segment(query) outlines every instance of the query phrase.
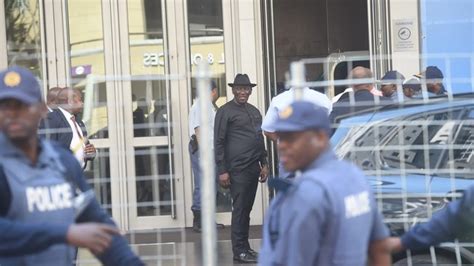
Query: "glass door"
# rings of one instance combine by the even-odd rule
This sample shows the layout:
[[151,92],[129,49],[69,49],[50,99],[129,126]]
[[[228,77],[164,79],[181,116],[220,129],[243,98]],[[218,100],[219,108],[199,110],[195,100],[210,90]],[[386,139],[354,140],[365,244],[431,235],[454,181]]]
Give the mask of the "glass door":
[[174,227],[183,226],[184,222],[182,191],[182,183],[174,169],[182,169],[181,162],[174,162],[180,154],[179,145],[174,145],[172,137],[179,133],[180,114],[175,111],[179,105],[178,88],[171,89],[172,79],[178,79],[175,74],[173,78],[170,69],[170,49],[168,45],[166,17],[166,2],[153,0],[128,0],[126,8],[128,23],[127,29],[121,28],[121,32],[127,32],[128,55],[122,53],[123,60],[128,60],[129,69],[124,69],[124,77],[129,76],[130,80],[124,80],[123,100],[129,103],[124,105],[125,130],[127,134],[126,154],[128,167],[127,176],[128,205],[130,228],[142,229]]
[[[222,0],[201,1],[187,0],[188,39],[191,75],[190,76],[190,85],[188,88],[189,110],[197,99],[196,86],[196,73],[198,64],[202,61],[206,61],[212,74],[212,81],[216,84],[218,91],[218,98],[214,106],[218,108],[227,102],[226,64],[224,46],[224,36],[223,13]],[[220,223],[230,224],[230,213],[232,209],[230,191],[229,189],[224,189],[218,185],[216,187],[216,209],[217,213],[216,218]]]
[[46,58],[44,58],[45,44],[44,37],[44,30],[41,22],[43,18],[43,6],[42,1],[35,0],[23,1],[5,0],[1,2],[0,11],[0,68],[5,68],[14,65],[20,66],[28,69],[41,80],[46,80],[47,75],[45,71]]
[[93,161],[89,162],[84,172],[88,182],[93,188],[100,203],[116,220],[121,222],[120,217],[120,204],[116,204],[120,196],[118,191],[120,173],[112,162],[117,162],[118,148],[115,141],[116,134],[114,127],[110,127],[110,123],[114,121],[114,114],[115,104],[113,100],[116,94],[113,85],[107,82],[105,76],[113,71],[111,67],[104,48],[112,41],[106,35],[109,26],[103,22],[108,20],[101,0],[69,0],[65,2],[66,22],[67,27],[66,32],[67,43],[66,50],[67,57],[66,64],[69,68],[67,85],[82,92],[84,107],[81,118],[85,123],[88,133],[88,139],[97,148],[97,156]]

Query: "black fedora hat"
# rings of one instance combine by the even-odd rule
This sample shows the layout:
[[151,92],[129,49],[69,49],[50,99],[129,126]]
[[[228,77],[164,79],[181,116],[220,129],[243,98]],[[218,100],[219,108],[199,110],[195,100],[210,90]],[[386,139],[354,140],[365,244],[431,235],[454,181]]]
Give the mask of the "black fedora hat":
[[250,80],[247,74],[240,74],[240,73],[236,75],[233,83],[229,83],[227,84],[231,87],[237,86],[250,87],[254,87],[257,85],[255,84],[250,82]]

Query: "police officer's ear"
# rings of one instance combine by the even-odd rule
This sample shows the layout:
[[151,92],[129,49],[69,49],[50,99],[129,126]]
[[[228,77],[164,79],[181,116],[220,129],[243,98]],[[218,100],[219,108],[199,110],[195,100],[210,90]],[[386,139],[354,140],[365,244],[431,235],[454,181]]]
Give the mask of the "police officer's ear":
[[327,147],[329,140],[329,136],[327,132],[323,130],[317,130],[313,131],[313,137],[311,141],[311,144],[315,146],[315,147],[319,149],[323,149]]

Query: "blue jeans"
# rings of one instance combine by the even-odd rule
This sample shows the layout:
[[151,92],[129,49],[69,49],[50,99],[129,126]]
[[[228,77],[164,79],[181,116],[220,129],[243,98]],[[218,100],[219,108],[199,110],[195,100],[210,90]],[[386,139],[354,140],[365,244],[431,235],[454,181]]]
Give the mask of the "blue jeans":
[[193,211],[200,211],[201,209],[201,197],[200,193],[201,181],[201,174],[199,162],[199,150],[195,151],[194,155],[191,151],[192,151],[191,145],[190,143],[188,149],[190,154],[192,170],[194,175],[194,184],[193,199],[193,203],[191,207],[192,212]]

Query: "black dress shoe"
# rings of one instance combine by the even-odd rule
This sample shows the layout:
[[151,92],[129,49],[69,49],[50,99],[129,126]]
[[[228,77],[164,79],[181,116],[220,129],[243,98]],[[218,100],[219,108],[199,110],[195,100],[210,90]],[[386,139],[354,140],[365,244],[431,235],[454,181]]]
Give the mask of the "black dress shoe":
[[259,253],[254,250],[250,248],[249,248],[247,252],[257,258],[258,258],[259,254]]
[[238,255],[234,255],[233,260],[242,263],[257,263],[257,258],[253,255],[248,252],[243,252]]

